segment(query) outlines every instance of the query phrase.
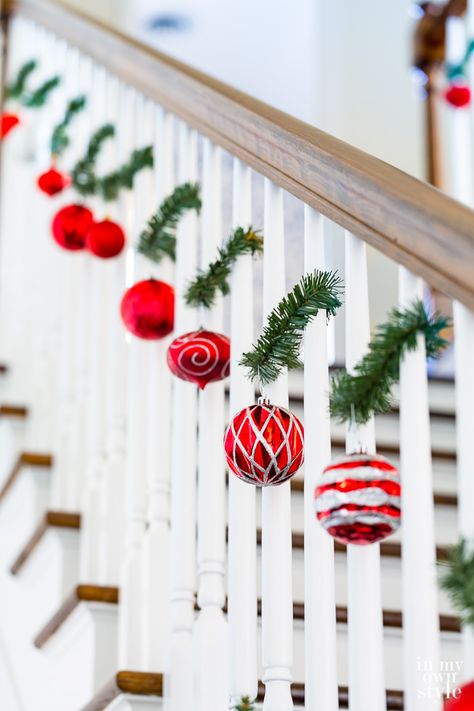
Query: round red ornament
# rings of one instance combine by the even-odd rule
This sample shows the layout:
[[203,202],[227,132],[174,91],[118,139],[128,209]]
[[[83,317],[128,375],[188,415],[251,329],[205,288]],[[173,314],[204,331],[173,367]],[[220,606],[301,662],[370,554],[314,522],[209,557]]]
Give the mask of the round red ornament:
[[228,377],[230,370],[230,341],[225,335],[201,329],[193,332],[187,333],[175,339],[168,348],[167,359],[170,370],[181,379],[195,383],[202,389],[210,382],[218,381]]
[[77,204],[73,204],[63,207],[58,211],[53,219],[52,226],[52,232],[55,240],[63,249],[74,251],[80,250],[84,248],[87,234],[93,222],[93,212],[84,206]]
[[134,335],[140,338],[150,340],[163,338],[173,330],[174,324],[174,288],[167,283],[153,279],[149,279],[137,283],[126,291],[121,301],[121,315],[126,328]]
[[461,108],[469,105],[471,98],[471,91],[469,85],[462,83],[452,83],[446,90],[444,94],[445,100],[451,105],[456,108]]
[[59,193],[71,184],[71,180],[70,176],[57,170],[55,167],[51,167],[49,170],[40,175],[37,181],[38,187],[44,192],[50,196],[52,196]]
[[456,690],[456,696],[454,696],[454,689],[451,693],[451,696],[444,701],[444,711],[472,711],[474,708],[474,680]]
[[316,517],[331,536],[344,543],[363,545],[381,541],[399,528],[401,520],[400,499],[401,489],[397,470],[384,456],[355,453],[338,458],[324,469],[321,481],[314,493]]
[[17,126],[20,122],[18,115],[11,113],[2,113],[1,117],[0,126],[0,138],[4,138],[13,128]]
[[228,466],[239,478],[247,482],[261,487],[280,484],[292,477],[301,466],[304,458],[304,429],[302,424],[292,412],[282,407],[272,405],[267,398],[261,397],[256,405],[249,406],[238,413],[233,419],[226,431],[224,438],[224,447]]
[[86,247],[91,253],[100,258],[107,259],[115,257],[122,251],[125,244],[125,235],[120,225],[107,219],[106,220],[92,224],[86,239]]

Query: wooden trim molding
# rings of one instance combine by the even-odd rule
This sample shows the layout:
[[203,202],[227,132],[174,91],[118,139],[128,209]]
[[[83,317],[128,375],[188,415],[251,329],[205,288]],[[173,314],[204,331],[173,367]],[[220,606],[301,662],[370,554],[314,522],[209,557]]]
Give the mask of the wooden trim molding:
[[23,452],[18,457],[9,475],[0,490],[0,502],[3,500],[12,487],[24,467],[34,467],[51,468],[53,464],[53,458],[51,454],[46,454],[27,452]]
[[111,702],[122,694],[130,694],[142,696],[152,696],[163,697],[163,675],[160,673],[153,673],[129,671],[119,671],[113,678],[102,687],[94,697],[81,711],[103,711]]
[[79,513],[75,513],[59,511],[47,511],[42,518],[39,524],[10,567],[10,571],[12,575],[17,575],[38,546],[49,528],[57,528],[79,530],[81,523],[81,517]]
[[14,11],[46,28],[82,51],[122,80],[156,101],[257,171],[421,277],[444,293],[474,309],[474,211],[415,178],[327,134],[123,34],[56,0],[15,0]]
[[98,602],[110,604],[117,604],[119,599],[119,591],[117,587],[102,586],[87,584],[83,584],[75,587],[71,594],[69,595],[58,610],[36,636],[34,640],[34,645],[38,648],[42,648],[48,641],[59,629],[81,602]]

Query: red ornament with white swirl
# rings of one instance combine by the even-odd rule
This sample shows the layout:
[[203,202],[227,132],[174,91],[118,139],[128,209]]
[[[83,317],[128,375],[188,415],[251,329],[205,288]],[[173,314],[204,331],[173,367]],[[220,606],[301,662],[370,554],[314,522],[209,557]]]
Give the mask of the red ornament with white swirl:
[[282,407],[272,405],[268,399],[260,397],[257,405],[249,406],[241,411],[234,417],[225,434],[224,445],[227,462],[230,469],[242,480],[260,487],[278,485],[292,477],[302,465],[304,457],[304,429],[302,424],[292,412]]
[[401,521],[401,489],[397,469],[383,456],[373,454],[355,453],[338,458],[324,469],[321,481],[314,492],[316,517],[331,536],[344,543],[363,545],[381,541],[399,528]]
[[225,335],[201,329],[200,330],[187,333],[175,339],[168,348],[167,361],[171,372],[181,379],[195,383],[203,390],[208,383],[222,380],[228,376],[230,371],[230,341]]

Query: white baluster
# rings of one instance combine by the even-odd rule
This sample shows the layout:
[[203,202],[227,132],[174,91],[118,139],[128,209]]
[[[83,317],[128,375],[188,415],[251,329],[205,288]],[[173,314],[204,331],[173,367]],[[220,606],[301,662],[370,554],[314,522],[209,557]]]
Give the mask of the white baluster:
[[[229,700],[228,679],[228,637],[227,622],[224,615],[225,595],[224,579],[226,554],[226,496],[225,463],[222,442],[224,427],[224,381],[211,384],[199,393],[198,487],[198,603],[200,608],[194,632],[194,676],[197,709],[220,711],[227,706]],[[206,269],[208,264],[217,257],[217,248],[222,242],[222,200],[221,149],[213,145],[206,138],[203,148],[203,198],[202,221],[201,268]],[[203,327],[221,333],[223,329],[223,300],[218,296],[215,304],[210,310],[201,309],[200,322]]]
[[[172,464],[171,499],[171,626],[170,674],[166,677],[166,691],[172,711],[181,711],[192,708],[194,703],[193,688],[192,637],[194,618],[196,579],[196,466],[197,447],[196,428],[197,406],[197,392],[187,382],[176,379],[174,383],[173,399]],[[185,307],[183,292],[188,282],[195,275],[197,264],[197,219],[195,214],[188,214],[180,223],[177,236],[175,334],[196,330],[198,324],[196,311]],[[195,181],[197,177],[197,134],[181,124],[179,138],[178,179],[180,183],[188,180]]]
[[[328,393],[329,387],[327,348],[328,332],[325,312],[321,312],[306,329],[304,341],[304,398],[305,432],[304,534],[305,594],[305,708],[309,711],[335,711],[339,708],[336,655],[336,630],[334,574],[334,541],[317,523],[314,510],[314,492],[325,466],[329,463],[331,456],[331,444]],[[305,205],[305,272],[325,269],[326,265],[324,246],[323,217]]]
[[[257,694],[257,592],[256,573],[257,567],[256,544],[256,490],[229,472],[228,568],[228,611],[230,666],[230,704],[235,705],[244,697],[255,698]],[[231,277],[231,369],[230,392],[230,418],[254,401],[254,388],[246,376],[245,370],[238,364],[242,354],[251,348],[254,335],[253,272],[251,255],[241,256],[234,266]],[[251,225],[251,170],[235,157],[233,180],[233,228]]]
[[[264,711],[288,711],[293,708],[291,693],[293,654],[292,548],[291,513],[291,496],[290,481],[275,487],[262,488],[262,645],[263,679],[265,686]],[[283,191],[265,178],[264,248],[263,309],[265,319],[286,293],[285,282],[284,251]],[[276,382],[266,386],[265,393],[273,404],[288,407],[288,377],[285,371]]]
[[[352,545],[347,546],[348,581],[348,639],[349,661],[349,702],[351,711],[378,711],[385,707],[385,693],[383,651],[383,630],[380,579],[380,547],[378,543],[363,547]],[[365,242],[346,232],[345,259],[346,357],[346,369],[351,373],[356,364],[366,352],[369,339],[369,312],[366,251]],[[346,439],[346,448],[349,453],[362,446],[370,452],[375,452],[375,442],[374,423],[372,418],[365,426],[349,427]]]

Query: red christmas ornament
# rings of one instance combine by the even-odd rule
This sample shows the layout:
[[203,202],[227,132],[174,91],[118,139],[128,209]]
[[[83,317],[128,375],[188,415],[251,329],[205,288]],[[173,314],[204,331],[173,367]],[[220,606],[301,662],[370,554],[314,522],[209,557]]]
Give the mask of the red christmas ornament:
[[169,284],[153,279],[138,282],[127,290],[122,299],[121,306],[121,316],[126,327],[131,333],[140,338],[150,340],[163,338],[173,330],[174,324],[174,289]]
[[224,446],[228,466],[238,477],[247,482],[259,486],[268,486],[280,484],[292,477],[303,463],[304,427],[294,414],[288,410],[271,404],[267,398],[260,397],[257,405],[249,406],[238,413],[233,419],[226,431],[224,438]]
[[70,176],[57,170],[55,167],[51,167],[49,170],[40,175],[37,181],[38,187],[44,192],[50,196],[52,196],[62,191],[71,184],[71,180]]
[[314,495],[316,515],[318,520],[331,536],[344,543],[363,545],[381,541],[399,528],[401,519],[400,502],[401,489],[397,469],[385,458],[379,455],[360,454],[356,453],[338,458],[324,469],[320,486],[316,487]]
[[86,248],[97,257],[105,259],[116,257],[122,251],[125,244],[125,235],[120,225],[107,219],[106,220],[94,223],[91,227],[87,235],[86,242]]
[[202,389],[210,382],[218,381],[228,377],[230,370],[230,340],[224,335],[203,329],[187,333],[175,339],[168,348],[167,359],[170,370],[181,379],[195,383]]
[[447,102],[454,107],[459,108],[465,107],[469,105],[471,98],[471,92],[470,88],[467,84],[453,83],[445,90],[444,97]]
[[74,251],[80,250],[84,248],[87,234],[93,222],[93,213],[87,207],[77,204],[73,204],[62,208],[58,211],[53,219],[52,226],[52,232],[55,240],[63,249]]
[[1,117],[0,128],[0,138],[4,138],[12,129],[20,123],[20,119],[16,114],[8,113],[2,113]]
[[444,707],[444,711],[472,711],[474,708],[474,680],[451,692],[451,696],[445,700]]

